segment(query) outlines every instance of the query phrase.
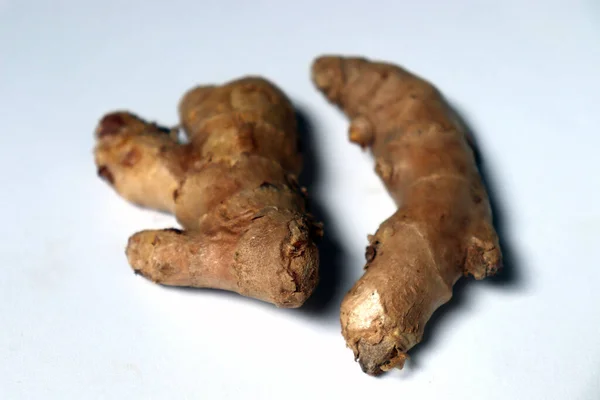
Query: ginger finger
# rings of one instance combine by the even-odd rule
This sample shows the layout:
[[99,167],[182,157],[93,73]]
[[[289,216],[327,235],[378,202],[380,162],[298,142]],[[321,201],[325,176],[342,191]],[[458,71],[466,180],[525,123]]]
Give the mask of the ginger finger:
[[340,316],[343,336],[366,374],[376,375],[395,367],[402,367],[407,357],[406,352],[421,340],[426,323],[437,308],[451,299],[453,284],[463,275],[472,275],[478,280],[494,274],[501,265],[501,254],[497,236],[493,227],[489,202],[463,129],[456,122],[439,92],[428,82],[399,67],[390,64],[371,62],[365,59],[327,56],[316,59],[312,68],[313,81],[331,102],[339,106],[352,121],[349,131],[350,140],[364,147],[369,147],[376,160],[376,171],[399,207],[398,211],[383,223],[370,239],[366,254],[366,272],[343,299]]
[[155,124],[149,123],[128,112],[113,112],[102,118],[96,130],[97,143],[94,151],[98,174],[108,182],[123,197],[129,201],[141,206],[170,212],[174,212],[173,191],[177,189],[187,167],[189,148],[178,144],[169,134],[169,130]]

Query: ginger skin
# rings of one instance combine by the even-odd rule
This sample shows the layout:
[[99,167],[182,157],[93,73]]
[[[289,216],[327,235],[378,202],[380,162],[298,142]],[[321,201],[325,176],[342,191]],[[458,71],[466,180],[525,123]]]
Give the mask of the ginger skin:
[[318,252],[314,241],[321,233],[320,227],[306,211],[303,189],[298,186],[296,176],[300,172],[301,160],[298,150],[295,113],[288,99],[279,89],[265,79],[249,77],[234,81],[221,86],[199,86],[185,94],[179,105],[181,123],[189,139],[189,144],[180,144],[169,130],[147,122],[127,112],[113,112],[102,118],[96,130],[95,159],[99,174],[124,198],[141,206],[174,213],[178,221],[185,229],[146,230],[135,234],[129,239],[126,254],[134,271],[155,282],[166,285],[213,288],[227,290],[275,304],[279,307],[300,307],[312,293],[318,281]]
[[369,61],[365,59],[326,56],[316,59],[312,67],[312,77],[316,86],[351,119],[349,134],[350,140],[371,151],[376,161],[376,171],[400,209],[382,223],[367,247],[365,273],[344,298],[340,316],[343,336],[365,373],[377,375],[394,367],[402,368],[407,356],[406,352],[421,340],[426,323],[437,308],[450,300],[454,283],[464,274],[480,279],[495,274],[501,265],[502,257],[497,236],[493,226],[489,201],[463,128],[457,122],[437,89],[428,82],[397,66]]

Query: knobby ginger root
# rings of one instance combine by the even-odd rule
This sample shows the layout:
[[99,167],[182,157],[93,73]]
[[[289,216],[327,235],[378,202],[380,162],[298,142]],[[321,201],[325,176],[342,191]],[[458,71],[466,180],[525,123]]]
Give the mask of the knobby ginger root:
[[397,66],[360,59],[328,56],[316,59],[312,68],[313,81],[331,102],[339,106],[351,120],[349,135],[351,141],[371,150],[376,160],[376,171],[399,207],[396,213],[382,223],[375,235],[370,236],[366,254],[366,272],[344,298],[341,308],[342,333],[364,371],[373,376],[397,366],[401,369],[407,357],[406,352],[421,340],[425,325],[434,311],[451,298],[453,285],[463,275],[471,275],[478,279],[493,275],[501,265],[501,252],[492,221],[489,201],[463,128],[454,118],[437,89],[426,81]]
[[101,120],[96,130],[95,159],[99,174],[125,199],[142,206],[174,213],[178,221],[185,229],[146,230],[135,234],[129,239],[126,254],[134,271],[160,284],[224,289],[269,302],[281,307],[299,307],[309,297],[318,282],[318,252],[313,240],[320,235],[320,227],[306,211],[303,189],[298,186],[296,176],[301,170],[301,159],[298,151],[295,113],[288,99],[278,88],[262,78],[245,78],[220,86],[199,86],[185,94],[179,105],[181,123],[190,140],[188,144],[179,143],[174,132],[143,120],[127,112],[110,113]]

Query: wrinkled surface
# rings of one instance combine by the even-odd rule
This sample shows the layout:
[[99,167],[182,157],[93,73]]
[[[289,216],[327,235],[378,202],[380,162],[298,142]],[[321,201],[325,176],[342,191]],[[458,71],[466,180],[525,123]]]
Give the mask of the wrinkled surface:
[[364,371],[373,376],[395,367],[402,367],[407,357],[406,352],[421,340],[425,325],[434,311],[452,298],[452,285],[463,275],[471,275],[478,279],[494,274],[501,265],[501,254],[496,233],[493,227],[489,202],[463,129],[455,120],[439,92],[428,82],[397,66],[369,61],[365,59],[327,56],[316,59],[312,68],[313,81],[331,102],[339,106],[351,120],[349,131],[350,140],[371,151],[376,161],[376,170],[400,209],[382,224],[374,235],[369,237],[366,272],[344,298],[341,308],[342,333]]
[[170,229],[142,231],[130,237],[126,252],[128,259],[134,271],[158,283],[169,285],[215,288],[233,291],[284,307],[299,307],[310,295],[318,282],[318,252],[313,240],[320,235],[320,227],[306,211],[303,190],[297,184],[296,174],[300,172],[301,160],[298,152],[295,113],[289,101],[279,89],[264,79],[249,77],[220,86],[200,86],[186,93],[179,104],[181,123],[189,139],[189,144],[179,144],[175,132],[144,120],[127,112],[113,112],[102,118],[96,130],[95,158],[99,174],[124,198],[141,206],[172,212],[185,230]]

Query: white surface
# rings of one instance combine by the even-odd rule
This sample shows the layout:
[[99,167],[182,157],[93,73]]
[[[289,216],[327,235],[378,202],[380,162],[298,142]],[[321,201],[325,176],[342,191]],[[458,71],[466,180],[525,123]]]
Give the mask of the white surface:
[[[363,398],[444,399],[596,399],[600,398],[600,267],[597,254],[600,235],[600,132],[600,5],[592,0],[482,2],[478,1],[213,1],[44,1],[0,0],[0,188],[2,275],[0,279],[0,399],[258,398],[267,399]],[[94,175],[92,130],[103,112],[122,107],[170,125],[176,121],[175,105],[183,91],[196,83],[221,82],[249,73],[263,74],[278,83],[311,119],[322,172],[312,192],[328,213],[327,234],[339,244],[340,286],[327,311],[285,310],[220,292],[165,289],[132,275],[122,251],[128,235],[143,228],[173,226],[173,218],[138,209],[122,200]],[[361,272],[366,235],[395,209],[372,170],[372,160],[346,141],[346,120],[315,91],[308,78],[311,59],[324,52],[359,54],[400,63],[434,82],[463,112],[475,130],[503,219],[504,240],[512,250],[513,278],[503,284],[467,282],[458,302],[433,326],[428,343],[416,351],[406,368],[376,380],[363,374],[344,345],[337,320],[337,302]]]

